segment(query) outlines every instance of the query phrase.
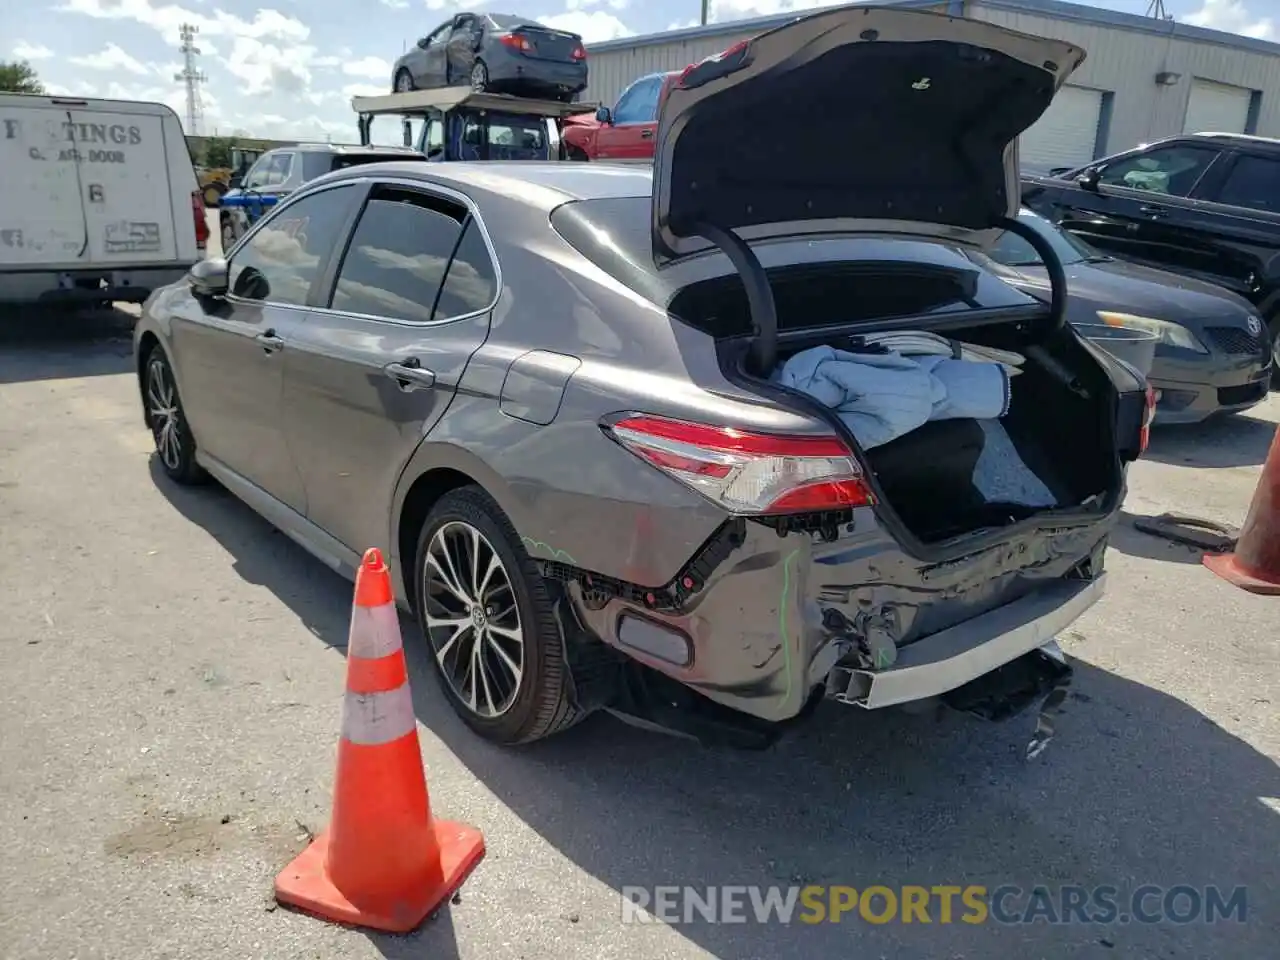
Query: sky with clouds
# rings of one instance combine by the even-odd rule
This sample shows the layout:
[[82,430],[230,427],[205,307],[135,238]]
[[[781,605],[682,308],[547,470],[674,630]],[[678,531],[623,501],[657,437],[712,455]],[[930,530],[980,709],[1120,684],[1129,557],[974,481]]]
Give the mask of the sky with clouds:
[[[204,72],[202,133],[245,133],[272,138],[353,140],[356,129],[349,99],[355,95],[388,92],[391,63],[406,47],[463,8],[481,6],[481,0],[184,0],[0,0],[0,59],[27,59],[52,93],[163,101],[185,117],[185,92],[173,76],[182,69],[178,26],[186,22],[198,26],[199,68]],[[590,43],[697,24],[701,0],[497,0],[483,9],[527,16],[554,27],[579,32]],[[1165,10],[1180,21],[1280,41],[1280,20],[1276,0],[1165,0]],[[711,0],[711,21],[724,22],[826,5],[830,0]],[[1139,14],[1145,14],[1149,0],[1085,0],[1093,5]]]

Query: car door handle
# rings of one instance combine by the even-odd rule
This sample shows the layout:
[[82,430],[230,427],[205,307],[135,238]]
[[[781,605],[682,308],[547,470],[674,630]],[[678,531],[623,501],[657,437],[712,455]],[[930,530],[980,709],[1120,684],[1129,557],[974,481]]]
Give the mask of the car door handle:
[[1148,216],[1155,217],[1164,216],[1166,212],[1164,208],[1157,206],[1143,205],[1138,208],[1140,213]]
[[255,337],[255,339],[262,347],[264,351],[269,354],[280,350],[284,345],[284,340],[278,336],[273,328],[267,330]]
[[641,139],[651,139],[655,132],[651,129],[646,129],[641,132]]
[[383,367],[383,372],[397,383],[402,391],[408,392],[416,390],[434,388],[436,380],[435,373],[429,369],[421,366],[420,362],[415,358],[411,358],[405,361],[389,363]]

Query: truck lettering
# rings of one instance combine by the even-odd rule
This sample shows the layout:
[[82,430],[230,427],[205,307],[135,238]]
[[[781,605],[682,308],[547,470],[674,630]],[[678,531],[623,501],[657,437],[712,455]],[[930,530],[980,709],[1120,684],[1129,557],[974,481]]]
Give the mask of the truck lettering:
[[24,247],[24,241],[22,229],[0,229],[0,242],[6,246],[20,248]]
[[29,149],[29,159],[41,161],[45,159],[44,156],[38,148],[33,147]]
[[20,125],[18,120],[5,118],[4,123],[6,138],[8,140],[12,140],[18,137],[20,130]]
[[89,162],[112,163],[125,163],[125,156],[123,152],[119,151],[113,151],[93,150],[89,152]]
[[142,142],[141,127],[115,124],[76,122],[69,121],[62,124],[65,138],[73,143],[88,144],[103,144],[112,143],[122,145],[126,143],[136,145]]

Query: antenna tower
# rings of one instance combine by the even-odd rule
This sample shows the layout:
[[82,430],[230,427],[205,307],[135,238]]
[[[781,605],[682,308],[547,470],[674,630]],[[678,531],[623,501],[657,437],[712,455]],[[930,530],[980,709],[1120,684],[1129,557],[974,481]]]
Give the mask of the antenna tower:
[[1170,21],[1174,18],[1166,12],[1163,0],[1149,0],[1146,16],[1165,21]]
[[185,23],[180,26],[180,35],[182,42],[180,47],[184,60],[184,70],[174,75],[175,81],[180,81],[185,85],[187,130],[188,135],[198,135],[200,122],[203,114],[203,107],[200,92],[200,85],[207,82],[207,77],[197,68],[196,59],[202,52],[195,44],[195,37],[198,32],[198,27]]

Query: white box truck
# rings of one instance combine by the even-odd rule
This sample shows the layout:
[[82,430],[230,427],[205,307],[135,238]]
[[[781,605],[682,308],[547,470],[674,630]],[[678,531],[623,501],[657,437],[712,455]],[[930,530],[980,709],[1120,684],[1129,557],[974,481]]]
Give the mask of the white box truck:
[[152,103],[0,93],[0,303],[97,303],[113,301],[141,302],[158,287],[182,278],[193,263],[203,258],[209,233],[203,200],[178,116],[168,106]]

